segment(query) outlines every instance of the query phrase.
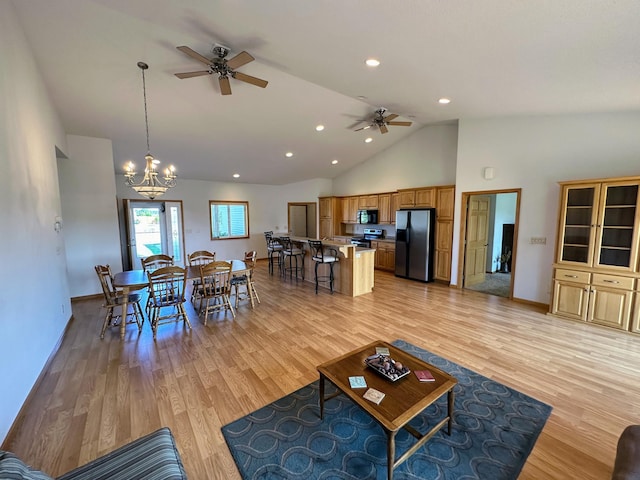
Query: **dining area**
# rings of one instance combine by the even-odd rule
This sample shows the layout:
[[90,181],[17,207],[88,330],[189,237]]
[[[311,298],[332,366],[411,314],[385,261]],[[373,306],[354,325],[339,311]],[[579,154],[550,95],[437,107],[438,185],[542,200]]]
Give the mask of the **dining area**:
[[[147,319],[156,341],[159,326],[169,323],[182,323],[184,330],[192,330],[192,321],[197,320],[206,326],[210,319],[230,318],[235,319],[241,303],[246,303],[253,310],[260,301],[255,284],[254,270],[257,258],[257,251],[247,251],[242,259],[216,260],[215,252],[200,250],[187,255],[187,265],[183,267],[174,263],[173,257],[165,254],[155,254],[141,259],[142,268],[113,273],[109,265],[96,265],[95,270],[101,284],[104,300],[102,306],[106,311],[100,334],[102,340],[107,330],[112,328],[118,331],[120,339],[124,339],[128,326],[136,327],[140,334]],[[192,308],[184,308],[188,301]]]

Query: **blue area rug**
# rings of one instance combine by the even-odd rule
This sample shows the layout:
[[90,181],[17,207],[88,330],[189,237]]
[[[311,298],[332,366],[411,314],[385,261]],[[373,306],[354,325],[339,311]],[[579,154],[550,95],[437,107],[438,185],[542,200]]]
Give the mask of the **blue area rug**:
[[[310,480],[323,479],[375,480],[387,478],[386,436],[382,428],[366,413],[342,394],[326,402],[324,420],[319,419],[318,381],[221,428],[240,473],[245,480],[272,479],[299,479]],[[550,406],[436,355],[401,340],[395,340],[394,345],[453,375],[459,382],[455,389],[454,422],[451,436],[446,435],[446,426],[393,472],[395,480],[440,479],[460,480],[465,479],[509,480],[517,478],[551,412]],[[424,433],[446,415],[446,394],[441,400],[424,411],[409,424]],[[417,440],[404,430],[396,435],[396,459]],[[333,391],[328,381],[326,394]]]

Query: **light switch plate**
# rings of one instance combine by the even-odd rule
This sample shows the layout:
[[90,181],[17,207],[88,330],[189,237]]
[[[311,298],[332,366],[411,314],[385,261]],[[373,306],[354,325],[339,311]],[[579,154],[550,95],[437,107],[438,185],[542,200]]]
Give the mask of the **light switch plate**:
[[531,237],[530,240],[530,244],[546,244],[546,237]]

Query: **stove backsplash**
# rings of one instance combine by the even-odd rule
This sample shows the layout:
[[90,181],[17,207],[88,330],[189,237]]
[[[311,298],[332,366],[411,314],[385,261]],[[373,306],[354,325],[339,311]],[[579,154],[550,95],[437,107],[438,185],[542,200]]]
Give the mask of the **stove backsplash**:
[[[371,226],[356,224],[345,224],[345,235],[350,236],[359,236],[364,235],[364,228],[371,228]],[[385,239],[394,239],[396,235],[396,230],[394,226],[390,225],[384,225],[383,229],[382,225],[377,225],[376,228],[380,228],[383,230]]]

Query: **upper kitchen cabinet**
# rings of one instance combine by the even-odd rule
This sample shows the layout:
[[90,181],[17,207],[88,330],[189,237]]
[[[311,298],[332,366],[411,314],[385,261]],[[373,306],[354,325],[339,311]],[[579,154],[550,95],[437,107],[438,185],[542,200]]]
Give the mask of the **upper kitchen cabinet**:
[[454,213],[455,186],[436,187],[436,196],[437,220],[442,220],[453,221]]
[[319,197],[319,216],[321,219],[326,218],[332,218],[332,203],[333,197]]
[[[379,224],[391,224],[392,219],[391,210],[391,194],[387,193],[388,194],[378,194],[378,208],[379,212],[378,219]],[[395,210],[393,213],[394,221],[395,219]]]
[[342,223],[357,223],[357,213],[359,206],[359,197],[356,196],[352,197],[342,197]]
[[379,205],[379,200],[377,194],[373,195],[364,195],[359,197],[359,203],[358,205],[359,209],[378,209]]
[[412,208],[431,207],[435,207],[435,188],[429,187],[430,188],[407,189],[398,190],[399,196],[399,208]]
[[390,205],[390,223],[395,225],[396,221],[396,211],[399,210],[400,206],[400,194],[396,192],[391,194]]
[[562,183],[562,191],[557,254],[557,263],[562,264],[629,271],[637,271],[638,235],[639,214],[640,210],[639,179],[608,181],[584,183]]

